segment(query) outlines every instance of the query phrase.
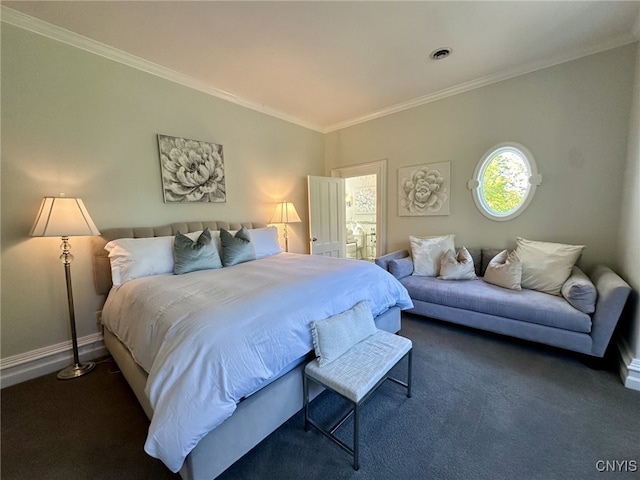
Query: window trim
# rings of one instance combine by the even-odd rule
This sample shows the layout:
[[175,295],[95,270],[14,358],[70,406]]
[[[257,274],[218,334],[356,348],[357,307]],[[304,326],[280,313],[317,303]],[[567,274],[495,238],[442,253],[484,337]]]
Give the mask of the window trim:
[[[468,187],[471,191],[474,202],[479,211],[486,217],[495,221],[505,221],[513,219],[523,213],[532,200],[538,185],[542,184],[542,176],[538,172],[537,165],[533,156],[529,150],[521,144],[514,142],[504,142],[494,146],[485,152],[477,164],[472,178],[468,183]],[[517,208],[507,214],[503,215],[495,214],[486,203],[481,193],[481,180],[487,167],[492,159],[502,151],[513,151],[524,159],[529,174],[527,190],[524,199]]]

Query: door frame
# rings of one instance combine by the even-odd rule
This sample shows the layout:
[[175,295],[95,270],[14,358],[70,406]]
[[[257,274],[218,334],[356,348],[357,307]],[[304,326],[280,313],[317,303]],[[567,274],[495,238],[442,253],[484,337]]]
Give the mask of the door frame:
[[377,161],[331,169],[331,177],[348,178],[376,174],[376,258],[386,253],[387,237],[387,230],[386,226],[387,218],[387,159],[383,159]]

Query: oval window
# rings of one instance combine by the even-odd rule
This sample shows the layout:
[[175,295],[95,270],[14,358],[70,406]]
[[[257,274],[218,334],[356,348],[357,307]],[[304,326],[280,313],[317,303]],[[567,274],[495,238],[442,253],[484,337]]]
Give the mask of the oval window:
[[487,217],[498,221],[508,220],[515,217],[521,213],[531,201],[537,185],[541,183],[541,177],[538,173],[533,157],[529,151],[521,145],[514,143],[503,143],[492,148],[482,157],[476,168],[473,179],[469,183],[477,208]]

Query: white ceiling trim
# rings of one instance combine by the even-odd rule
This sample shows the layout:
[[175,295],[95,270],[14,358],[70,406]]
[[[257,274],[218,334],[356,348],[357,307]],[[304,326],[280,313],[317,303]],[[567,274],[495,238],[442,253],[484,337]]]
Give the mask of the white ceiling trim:
[[0,15],[1,21],[106,58],[173,82],[270,116],[322,133],[328,133],[436,101],[495,83],[527,74],[586,56],[598,53],[640,40],[640,15],[633,31],[590,48],[576,50],[545,60],[483,77],[404,102],[343,122],[327,126],[322,126],[308,122],[209,85],[201,81],[86,37],[4,6],[0,6]]
[[191,77],[120,50],[109,46],[60,27],[22,13],[4,6],[0,6],[1,21],[47,37],[148,73],[153,75],[233,103],[300,126],[323,133],[323,127],[310,123],[263,105],[250,101],[238,96],[214,87]]
[[640,38],[640,33],[632,32],[592,47],[565,53],[543,62],[537,62],[489,75],[404,102],[391,106],[369,114],[330,126],[325,128],[324,133],[332,132],[405,110],[413,108],[482,87],[551,67],[586,56],[598,53],[635,42]]

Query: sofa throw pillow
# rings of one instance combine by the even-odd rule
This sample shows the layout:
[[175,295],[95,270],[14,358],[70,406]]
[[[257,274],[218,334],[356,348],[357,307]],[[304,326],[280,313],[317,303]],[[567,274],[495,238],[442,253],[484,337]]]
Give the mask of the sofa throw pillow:
[[185,235],[178,231],[175,237],[173,250],[174,262],[174,274],[178,275],[200,270],[222,268],[222,263],[216,245],[208,228],[205,228],[195,240],[192,236]]
[[487,266],[483,280],[488,283],[512,290],[521,290],[522,265],[515,251],[503,250],[491,260]]
[[476,277],[481,276],[482,256],[482,249],[475,247],[465,247],[471,256],[473,260]]
[[594,312],[597,299],[597,290],[595,286],[586,274],[579,268],[579,267],[574,266],[571,274],[561,288],[561,295],[575,308],[583,313],[590,314]]
[[394,259],[389,261],[388,266],[389,272],[397,279],[403,278],[412,274],[414,269],[413,264],[411,257],[405,257],[403,258]]
[[475,267],[473,259],[467,248],[461,247],[456,255],[455,250],[449,250],[442,255],[441,259],[440,274],[437,278],[444,280],[469,280],[476,279]]
[[573,267],[584,249],[584,245],[571,245],[549,242],[533,241],[518,237],[516,241],[516,252],[522,263],[522,287],[555,295],[560,295],[561,287],[570,275]]
[[479,276],[484,276],[487,267],[490,262],[493,258],[505,249],[481,248],[481,263]]
[[413,275],[434,277],[438,275],[440,270],[440,262],[441,256],[449,250],[455,250],[454,242],[455,238],[454,234],[441,236],[423,237],[410,236],[411,251],[414,267]]
[[310,323],[315,354],[320,367],[324,366],[343,355],[354,345],[374,334],[377,330],[368,302],[365,300],[358,303],[349,310],[322,320],[314,321]]
[[233,235],[224,229],[220,229],[220,237],[222,249],[222,263],[224,267],[232,266],[241,263],[254,260],[256,259],[256,252],[249,233],[244,226]]

